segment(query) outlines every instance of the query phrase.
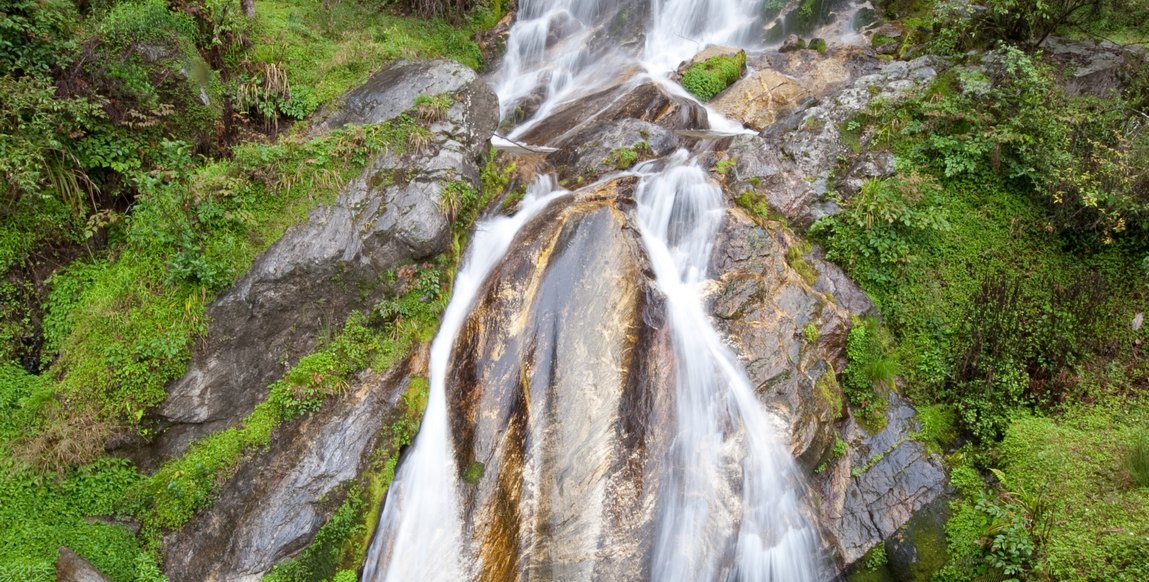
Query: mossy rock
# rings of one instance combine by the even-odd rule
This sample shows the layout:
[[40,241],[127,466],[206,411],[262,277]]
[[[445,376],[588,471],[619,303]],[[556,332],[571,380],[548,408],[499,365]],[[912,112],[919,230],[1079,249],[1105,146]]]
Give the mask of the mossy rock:
[[726,88],[741,78],[745,67],[746,59],[745,51],[739,51],[735,54],[718,56],[693,64],[684,74],[681,82],[684,88],[701,101],[709,101]]

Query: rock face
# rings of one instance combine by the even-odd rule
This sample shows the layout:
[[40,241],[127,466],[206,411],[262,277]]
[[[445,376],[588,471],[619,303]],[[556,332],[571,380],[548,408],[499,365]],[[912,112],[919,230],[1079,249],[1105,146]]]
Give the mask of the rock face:
[[[824,98],[821,102],[782,118],[766,128],[757,136],[737,136],[728,143],[727,155],[737,161],[732,169],[728,189],[735,193],[746,191],[760,192],[774,210],[786,217],[793,224],[804,227],[824,216],[838,213],[838,207],[828,194],[835,192],[849,196],[865,179],[889,176],[894,170],[890,154],[868,154],[857,156],[842,134],[850,119],[863,112],[877,99],[892,101],[903,98],[913,89],[929,82],[937,75],[931,60],[924,57],[915,61],[886,63],[876,72],[859,77],[843,89]],[[833,66],[839,73],[849,67],[840,63]],[[841,160],[851,160],[846,168],[840,168]]]
[[833,302],[832,298],[813,289],[787,261],[787,250],[798,242],[780,228],[770,231],[757,225],[740,209],[732,209],[716,244],[714,262],[719,281],[714,296],[713,312],[741,355],[749,377],[762,400],[789,422],[792,452],[810,471],[835,439],[834,421],[844,414],[844,399],[834,379],[834,371],[844,368],[844,346],[849,327],[849,314]]
[[221,489],[218,501],[164,539],[165,573],[173,582],[259,580],[275,563],[287,559],[310,543],[318,529],[342,501],[345,493],[339,486],[354,479],[367,466],[382,429],[395,421],[397,403],[411,379],[401,367],[383,375],[365,374],[333,403],[316,414],[276,430],[271,447],[247,459]]
[[348,125],[385,122],[412,106],[417,95],[451,94],[453,101],[443,120],[431,123],[432,144],[409,157],[385,152],[370,162],[365,172],[345,187],[334,204],[314,210],[306,223],[293,227],[257,259],[248,273],[209,307],[210,328],[206,347],[197,351],[188,374],[170,387],[169,396],[159,412],[165,430],[156,443],[161,458],[179,454],[192,439],[232,424],[246,415],[266,394],[267,386],[314,346],[314,339],[323,328],[339,325],[350,311],[374,300],[373,285],[383,273],[407,261],[422,259],[444,251],[450,243],[448,218],[438,204],[444,187],[455,179],[478,184],[480,165],[497,120],[497,98],[479,77],[458,63],[438,61],[429,63],[396,63],[344,97],[345,107],[328,115],[316,131]]
[[585,98],[563,104],[540,122],[515,135],[516,139],[532,145],[543,145],[561,148],[577,145],[577,137],[606,123],[627,119],[645,121],[673,130],[709,129],[706,108],[689,98],[670,94],[661,86],[633,69],[619,79],[617,83]]
[[1085,95],[1105,97],[1123,88],[1138,67],[1143,67],[1149,56],[1149,51],[1141,47],[1117,45],[1111,42],[1081,41],[1072,41],[1052,35],[1041,45],[1047,56],[1063,68],[1062,84],[1067,94],[1074,96]]
[[740,121],[747,127],[759,131],[772,124],[778,119],[796,110],[804,99],[810,96],[809,92],[796,80],[773,70],[758,70],[729,87],[710,103],[719,113]]
[[491,275],[457,339],[447,380],[447,392],[457,467],[461,472],[479,462],[482,475],[461,487],[465,536],[480,564],[476,579],[485,580],[649,580],[654,503],[671,428],[672,385],[667,378],[668,337],[657,329],[662,309],[642,274],[648,267],[626,209],[635,178],[627,178],[558,200],[520,232],[510,254]]
[[819,509],[824,521],[836,535],[841,558],[846,565],[862,557],[869,549],[893,535],[918,510],[938,498],[946,489],[946,475],[940,459],[928,453],[922,444],[911,438],[920,428],[915,412],[906,401],[896,394],[890,394],[886,427],[875,435],[867,434],[851,417],[842,431],[842,437],[849,445],[849,454],[830,463],[815,482],[821,491],[822,504]]
[[[567,180],[579,179],[592,181],[607,173],[627,168],[636,160],[666,156],[679,146],[679,139],[672,131],[649,122],[631,119],[626,119],[591,128],[570,139],[570,146],[562,148],[548,156],[547,161],[558,170],[560,179]],[[626,158],[633,153],[634,159]]]

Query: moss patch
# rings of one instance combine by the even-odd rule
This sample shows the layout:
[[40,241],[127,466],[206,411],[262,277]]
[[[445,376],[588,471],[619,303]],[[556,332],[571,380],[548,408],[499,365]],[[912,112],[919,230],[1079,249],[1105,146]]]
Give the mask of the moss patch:
[[692,65],[684,74],[681,83],[686,90],[703,102],[708,101],[730,85],[740,79],[746,62],[746,55],[744,50],[732,55],[720,55]]

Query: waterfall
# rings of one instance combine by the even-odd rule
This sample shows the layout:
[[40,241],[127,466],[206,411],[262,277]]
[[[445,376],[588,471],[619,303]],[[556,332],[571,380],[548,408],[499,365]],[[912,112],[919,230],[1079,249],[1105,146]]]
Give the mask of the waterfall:
[[544,176],[532,185],[522,202],[520,211],[511,217],[494,217],[479,224],[462,267],[456,276],[451,298],[431,348],[429,399],[420,428],[407,460],[399,468],[388,492],[377,532],[369,550],[362,577],[365,581],[404,582],[414,581],[453,582],[465,579],[466,564],[460,562],[462,543],[457,499],[458,477],[451,448],[444,381],[452,347],[472,303],[486,277],[504,255],[518,230],[564,190],[556,188],[550,177]]
[[[655,272],[657,286],[667,297],[667,319],[671,330],[677,367],[676,374],[678,432],[672,450],[671,472],[662,495],[652,579],[669,582],[706,580],[783,581],[814,580],[818,546],[816,533],[803,517],[793,463],[776,436],[786,430],[776,419],[765,414],[744,373],[711,324],[701,298],[714,237],[726,213],[721,192],[698,167],[682,163],[684,152],[680,152],[666,170],[645,176],[636,195],[642,238]],[[722,473],[741,473],[741,523],[737,531],[723,532],[720,504],[730,501],[721,486],[726,480]],[[723,544],[736,543],[734,572],[719,561]],[[730,432],[741,432],[740,442],[731,442]]]
[[[662,320],[673,352],[672,425],[659,466],[665,468],[654,488],[647,575],[658,582],[693,581],[736,582],[815,580],[825,576],[818,535],[803,512],[802,485],[786,443],[784,422],[763,410],[743,370],[710,321],[703,302],[713,242],[725,214],[722,193],[684,149],[669,157],[634,169],[637,231],[653,274],[653,286],[664,296]],[[522,0],[501,68],[492,76],[505,118],[532,96],[538,106],[531,119],[545,119],[554,108],[635,76],[666,83],[668,73],[709,43],[749,47],[760,41],[762,0],[651,0],[649,7],[640,0]],[[393,482],[362,574],[364,581],[477,580],[480,558],[468,540],[460,492],[460,472],[452,441],[445,382],[453,348],[481,287],[522,228],[564,191],[545,178],[533,185],[517,215],[484,220],[478,226],[431,353],[430,396],[421,429]],[[642,42],[624,42],[612,36],[626,14],[641,13],[646,25]],[[591,568],[582,569],[595,579],[617,579]],[[684,94],[675,84],[668,89]]]

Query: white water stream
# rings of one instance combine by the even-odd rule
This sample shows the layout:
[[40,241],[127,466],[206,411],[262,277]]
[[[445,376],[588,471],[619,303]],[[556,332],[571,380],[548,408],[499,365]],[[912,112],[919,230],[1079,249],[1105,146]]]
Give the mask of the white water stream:
[[[658,498],[651,579],[659,582],[808,581],[822,576],[818,536],[802,513],[801,488],[787,444],[780,440],[785,426],[763,409],[738,362],[712,326],[702,299],[714,239],[725,214],[721,192],[682,150],[660,164],[644,164],[636,196],[642,241],[656,275],[656,287],[666,296],[666,319],[675,352],[676,432]],[[543,119],[556,107],[610,85],[625,70],[642,69],[640,74],[663,83],[668,73],[708,44],[747,46],[755,43],[753,24],[764,0],[653,0],[642,46],[596,46],[590,42],[608,26],[616,7],[610,0],[522,0],[502,67],[494,78],[505,118],[521,98],[543,90],[542,104],[533,119]],[[482,283],[502,257],[519,229],[562,192],[545,180],[534,185],[515,217],[489,219],[479,226],[431,351],[430,396],[420,433],[392,485],[361,579],[370,582],[458,581],[472,579],[474,566],[464,557],[458,475],[450,435],[444,380],[453,343]]]
[[[662,490],[652,576],[655,581],[674,582],[738,580],[747,581],[813,581],[817,575],[818,536],[803,515],[793,462],[776,435],[785,434],[785,428],[775,417],[766,415],[736,358],[723,343],[706,313],[702,298],[713,242],[725,214],[722,194],[701,169],[684,162],[685,152],[680,151],[661,172],[643,177],[637,196],[639,218],[644,245],[655,271],[657,287],[665,294],[676,364],[676,406],[678,430],[671,452],[670,472]],[[729,474],[741,474],[741,522],[738,531],[723,531],[724,506],[732,502],[725,487]],[[723,546],[736,544],[734,569],[722,562]]]
[[555,187],[551,179],[543,178],[531,186],[522,202],[520,211],[512,217],[495,217],[479,224],[462,267],[456,276],[451,298],[431,348],[429,399],[417,437],[407,458],[400,466],[388,492],[380,522],[370,548],[361,579],[365,581],[403,582],[456,582],[466,579],[467,564],[461,563],[461,527],[458,498],[459,475],[454,465],[444,382],[452,347],[477,293],[490,272],[501,261],[518,230],[564,191]]

